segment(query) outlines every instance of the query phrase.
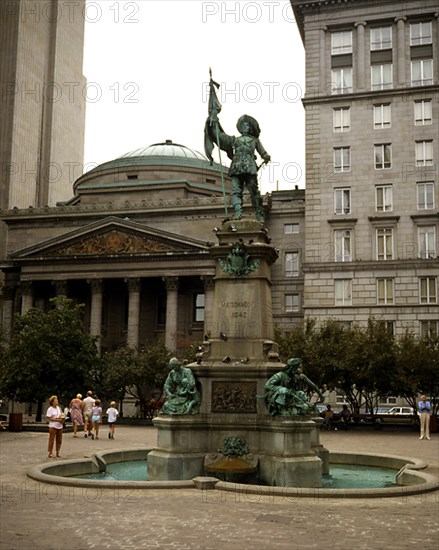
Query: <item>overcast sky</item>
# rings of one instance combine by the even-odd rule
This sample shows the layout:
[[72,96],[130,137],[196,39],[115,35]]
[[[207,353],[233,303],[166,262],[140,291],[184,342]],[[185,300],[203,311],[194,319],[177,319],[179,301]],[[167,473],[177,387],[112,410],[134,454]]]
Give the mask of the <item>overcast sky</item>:
[[[219,119],[226,133],[236,135],[236,120],[244,113],[254,116],[262,127],[261,141],[272,157],[272,164],[261,170],[261,189],[263,193],[276,189],[289,189],[295,186],[304,187],[304,113],[301,101],[304,79],[304,51],[289,1],[261,1],[145,0],[128,1],[104,0],[87,0],[85,38],[84,74],[88,81],[86,123],[85,162],[88,167],[113,159],[131,150],[169,139],[204,153],[203,131],[207,110],[209,67],[213,69],[213,78],[222,85],[218,93],[223,106]],[[214,148],[214,159],[218,160],[218,149]]]

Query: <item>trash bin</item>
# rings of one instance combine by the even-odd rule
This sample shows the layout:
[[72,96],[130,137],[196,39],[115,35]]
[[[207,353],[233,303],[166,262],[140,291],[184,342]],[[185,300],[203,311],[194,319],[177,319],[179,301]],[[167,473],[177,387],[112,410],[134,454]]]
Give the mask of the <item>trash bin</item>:
[[22,431],[23,427],[23,414],[21,413],[10,413],[9,416],[9,431],[16,432]]

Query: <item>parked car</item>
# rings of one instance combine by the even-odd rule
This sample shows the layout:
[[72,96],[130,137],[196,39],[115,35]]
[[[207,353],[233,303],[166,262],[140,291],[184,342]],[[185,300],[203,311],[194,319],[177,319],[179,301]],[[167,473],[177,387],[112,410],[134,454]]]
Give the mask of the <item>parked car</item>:
[[376,408],[374,413],[366,413],[361,416],[361,421],[366,422],[371,422],[379,424],[384,423],[392,423],[419,424],[419,418],[416,411],[412,407],[404,406],[395,406],[390,408],[382,407]]
[[419,418],[417,413],[412,407],[404,406],[396,406],[387,410],[387,411],[375,414],[371,420],[377,423],[396,423],[415,424],[419,424]]

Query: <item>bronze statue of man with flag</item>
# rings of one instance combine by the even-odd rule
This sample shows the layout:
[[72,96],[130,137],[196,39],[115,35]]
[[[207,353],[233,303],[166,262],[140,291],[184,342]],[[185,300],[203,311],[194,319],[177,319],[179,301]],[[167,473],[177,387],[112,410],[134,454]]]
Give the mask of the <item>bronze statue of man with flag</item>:
[[225,151],[232,161],[228,172],[232,183],[232,195],[231,200],[234,211],[234,219],[242,219],[243,192],[246,185],[249,192],[257,220],[264,222],[261,194],[258,187],[257,174],[259,168],[256,163],[255,150],[259,153],[264,163],[270,162],[271,158],[260,142],[259,137],[261,131],[258,122],[252,117],[248,115],[243,115],[238,119],[237,128],[241,135],[237,137],[227,135],[223,130],[218,119],[218,114],[221,110],[221,104],[217,97],[215,88],[219,88],[218,84],[212,80],[212,75],[210,71],[210,90],[208,111],[209,115],[205,127],[205,153],[212,163],[212,152],[215,143],[221,149]]

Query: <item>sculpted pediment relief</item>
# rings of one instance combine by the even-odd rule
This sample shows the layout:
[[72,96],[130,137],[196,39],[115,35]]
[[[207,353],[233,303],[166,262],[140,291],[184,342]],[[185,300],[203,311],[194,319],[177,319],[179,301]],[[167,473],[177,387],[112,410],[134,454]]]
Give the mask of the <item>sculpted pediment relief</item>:
[[107,233],[99,235],[89,236],[79,241],[76,241],[67,246],[52,250],[47,252],[46,256],[68,256],[90,254],[90,255],[123,254],[131,254],[153,252],[166,252],[179,250],[176,246],[171,246],[167,243],[156,240],[146,237],[135,235],[118,230],[113,230]]

